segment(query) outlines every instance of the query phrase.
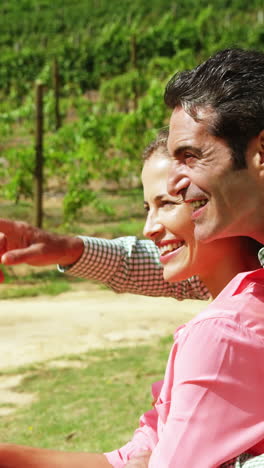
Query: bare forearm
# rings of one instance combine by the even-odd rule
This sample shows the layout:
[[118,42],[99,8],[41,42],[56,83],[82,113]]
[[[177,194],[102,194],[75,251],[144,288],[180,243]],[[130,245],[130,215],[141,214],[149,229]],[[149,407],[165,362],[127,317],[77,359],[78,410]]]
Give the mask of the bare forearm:
[[69,265],[77,261],[83,253],[84,247],[83,242],[80,238],[71,236],[64,236],[47,232],[23,222],[11,221],[0,218],[0,254],[2,263],[9,265],[14,265],[20,263],[26,263],[37,266],[54,264]]
[[0,445],[0,467],[3,468],[77,468],[114,468],[109,463],[104,455],[100,454],[80,452],[64,452],[46,449],[41,449],[29,447],[6,444]]

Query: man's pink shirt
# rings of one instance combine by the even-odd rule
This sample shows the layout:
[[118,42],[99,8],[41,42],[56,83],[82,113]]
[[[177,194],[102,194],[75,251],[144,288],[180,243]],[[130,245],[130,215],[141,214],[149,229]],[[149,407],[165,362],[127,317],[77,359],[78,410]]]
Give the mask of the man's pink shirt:
[[149,468],[213,468],[245,451],[251,450],[255,454],[264,453],[264,268],[256,271],[238,274],[208,307],[190,322],[178,328],[174,336],[175,340],[167,364],[164,380],[153,385],[153,393],[156,400],[155,407],[140,418],[140,425],[130,442],[120,449],[106,454],[109,461],[115,468],[123,468],[129,459],[144,450],[152,450],[149,464]]

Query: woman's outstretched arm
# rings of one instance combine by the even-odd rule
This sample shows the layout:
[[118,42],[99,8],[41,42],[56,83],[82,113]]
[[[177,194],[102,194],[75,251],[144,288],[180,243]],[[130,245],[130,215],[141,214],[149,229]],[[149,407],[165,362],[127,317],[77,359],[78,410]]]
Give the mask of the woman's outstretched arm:
[[74,468],[113,468],[111,464],[108,462],[106,457],[102,454],[79,452],[66,452],[46,449],[29,447],[9,444],[0,444],[0,468]]

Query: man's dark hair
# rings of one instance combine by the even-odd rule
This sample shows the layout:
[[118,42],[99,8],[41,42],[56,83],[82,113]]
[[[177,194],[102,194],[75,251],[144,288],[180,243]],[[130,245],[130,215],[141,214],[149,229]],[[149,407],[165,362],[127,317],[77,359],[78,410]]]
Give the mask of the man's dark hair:
[[197,121],[206,121],[209,133],[225,140],[231,149],[235,168],[240,169],[246,167],[245,155],[249,141],[264,129],[264,53],[254,51],[238,49],[227,49],[217,53],[206,61],[192,70],[176,73],[167,84],[164,98],[167,105],[172,108],[180,106]]

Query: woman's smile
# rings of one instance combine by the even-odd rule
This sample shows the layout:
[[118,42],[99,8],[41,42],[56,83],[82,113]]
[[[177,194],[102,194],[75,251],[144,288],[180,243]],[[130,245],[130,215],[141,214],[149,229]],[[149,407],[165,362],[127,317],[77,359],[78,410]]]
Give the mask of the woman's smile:
[[149,159],[145,161],[142,173],[142,178],[144,190],[144,202],[147,213],[147,217],[144,229],[144,235],[153,241],[159,249],[160,255],[160,260],[164,269],[164,278],[168,281],[178,281],[194,274],[193,271],[195,267],[196,259],[197,244],[193,235],[194,226],[191,220],[191,207],[183,203],[181,197],[174,197],[169,195],[167,189],[167,180],[170,163],[168,155],[161,150],[157,150]]
[[157,242],[156,244],[159,249],[160,255],[160,260],[163,265],[167,263],[169,261],[182,250],[185,244],[184,240],[183,240],[171,239],[173,240],[163,241]]

